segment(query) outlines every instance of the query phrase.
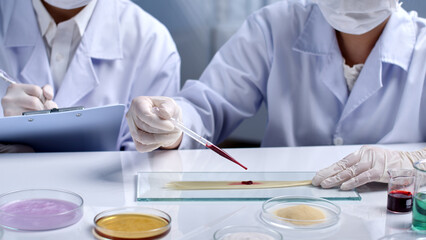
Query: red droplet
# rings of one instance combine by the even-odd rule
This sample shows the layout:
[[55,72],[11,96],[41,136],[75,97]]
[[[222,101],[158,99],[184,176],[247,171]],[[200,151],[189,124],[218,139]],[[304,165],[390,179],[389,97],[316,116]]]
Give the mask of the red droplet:
[[252,185],[253,183],[253,181],[242,181],[241,184],[246,185]]

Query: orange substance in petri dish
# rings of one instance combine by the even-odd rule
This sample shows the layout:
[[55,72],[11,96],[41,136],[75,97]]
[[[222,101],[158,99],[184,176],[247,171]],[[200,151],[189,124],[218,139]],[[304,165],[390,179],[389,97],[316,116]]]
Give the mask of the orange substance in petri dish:
[[103,217],[96,221],[96,226],[94,230],[94,235],[99,239],[124,240],[132,239],[135,240],[145,240],[158,239],[165,236],[170,231],[170,227],[169,222],[165,219],[154,215],[142,214],[117,214],[114,215]]

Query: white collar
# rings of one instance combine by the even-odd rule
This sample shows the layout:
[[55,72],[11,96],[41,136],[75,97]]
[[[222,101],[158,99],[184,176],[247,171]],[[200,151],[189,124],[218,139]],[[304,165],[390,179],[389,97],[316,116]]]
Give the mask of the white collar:
[[73,18],[76,23],[80,34],[82,37],[88,24],[95,8],[97,0],[93,0],[85,7],[74,17]]
[[[42,36],[45,36],[48,41],[49,45],[54,37],[56,30],[57,25],[44,6],[40,0],[32,0],[34,9],[36,13],[40,29]],[[95,8],[97,0],[93,0],[85,7],[75,16],[67,21],[74,21],[79,31],[80,36],[84,36],[83,35]]]
[[[41,0],[32,0],[33,6],[37,17],[39,28],[40,26],[41,35],[44,36],[46,35],[46,39],[50,40],[54,38],[54,34],[52,34],[52,33],[57,31],[48,31],[48,29],[56,29],[56,24],[53,19],[48,12],[41,2]],[[51,45],[51,41],[48,41],[49,45]],[[51,33],[51,34],[47,34],[47,33]]]

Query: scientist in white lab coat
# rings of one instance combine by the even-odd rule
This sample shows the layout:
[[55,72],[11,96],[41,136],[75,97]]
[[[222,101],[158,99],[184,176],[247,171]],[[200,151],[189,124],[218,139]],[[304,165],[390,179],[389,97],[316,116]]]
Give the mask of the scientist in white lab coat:
[[[128,108],[133,98],[140,95],[153,95],[170,96],[176,94],[180,85],[180,58],[175,45],[167,29],[155,19],[129,0],[1,0],[0,5],[0,56],[0,69],[4,69],[18,84],[6,85],[0,83],[0,95],[2,99],[2,106],[0,113],[6,116],[19,115],[25,111],[48,109],[55,107],[83,106],[87,108],[113,104],[125,104]],[[121,149],[135,149],[125,119],[123,121],[118,142]],[[3,146],[4,151],[13,151],[13,146]]]
[[[156,99],[142,96],[135,99],[126,116],[138,151],[149,151],[158,147],[169,148],[177,147],[186,148],[198,147],[197,143],[182,135],[167,119],[171,116],[178,118],[183,117],[184,124],[215,143],[221,142],[245,119],[254,115],[264,101],[268,110],[268,118],[262,147],[291,146],[426,142],[426,20],[418,17],[415,12],[408,13],[400,7],[398,0],[289,0],[279,2],[261,9],[250,16],[235,35],[220,49],[198,81],[187,81],[180,94],[174,101],[168,98]],[[314,184],[326,187],[335,186],[350,180],[350,184],[342,185],[343,190],[371,181],[386,181],[386,168],[411,166],[411,162],[425,155],[425,150],[401,157],[399,152],[383,151],[366,147],[350,158],[350,163],[341,164],[332,171],[323,171],[315,179]],[[155,104],[160,108],[159,117],[150,111]],[[340,170],[345,172],[336,178]]]

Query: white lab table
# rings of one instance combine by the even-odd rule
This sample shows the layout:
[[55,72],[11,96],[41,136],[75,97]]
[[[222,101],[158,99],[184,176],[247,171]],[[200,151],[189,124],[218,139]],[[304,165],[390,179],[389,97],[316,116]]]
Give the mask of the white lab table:
[[[198,201],[176,202],[136,202],[136,173],[140,171],[171,172],[224,172],[245,171],[238,166],[218,156],[210,150],[174,150],[172,151],[158,151],[151,153],[123,152],[97,152],[6,154],[0,155],[0,194],[23,189],[42,188],[64,189],[80,194],[85,200],[83,220],[74,225],[63,229],[39,232],[17,232],[3,229],[3,239],[10,240],[38,239],[53,240],[74,240],[95,239],[92,235],[93,219],[96,214],[104,210],[125,206],[142,206],[153,207],[167,212],[172,218],[172,227],[165,239],[211,239],[216,230],[227,225],[256,225],[263,226],[258,219],[262,201],[230,201],[202,202]],[[331,229],[320,232],[283,232],[285,239],[408,239],[412,237],[410,233],[411,214],[389,214],[386,209],[387,199],[386,184],[374,183],[358,188],[362,201],[333,201],[342,208],[339,224]],[[322,147],[273,148],[234,149],[226,149],[232,156],[248,167],[248,171],[261,172],[298,171],[316,171],[329,165],[358,149],[361,146],[324,146]],[[414,144],[386,145],[381,147],[402,150],[417,150],[426,146],[426,142]]]

